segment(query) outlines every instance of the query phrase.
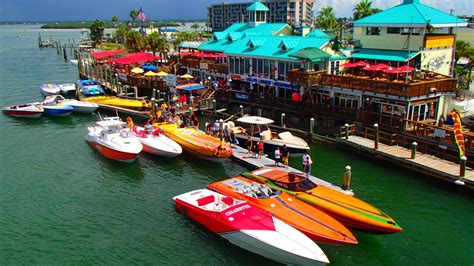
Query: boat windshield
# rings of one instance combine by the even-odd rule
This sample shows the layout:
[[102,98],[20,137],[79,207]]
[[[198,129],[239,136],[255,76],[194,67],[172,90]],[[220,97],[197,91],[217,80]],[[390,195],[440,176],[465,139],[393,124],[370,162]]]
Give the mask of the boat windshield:
[[306,178],[299,178],[295,180],[297,181],[291,182],[284,182],[280,181],[272,180],[275,184],[283,188],[287,189],[291,191],[302,192],[307,191],[313,189],[317,187],[317,185],[308,179]]

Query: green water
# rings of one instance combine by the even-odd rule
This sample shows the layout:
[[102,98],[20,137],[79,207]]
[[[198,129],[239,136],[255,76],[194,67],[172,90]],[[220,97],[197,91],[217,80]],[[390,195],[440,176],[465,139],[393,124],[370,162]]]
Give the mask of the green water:
[[[92,115],[74,115],[68,118],[42,118],[35,120],[22,120],[0,115],[0,264],[16,265],[33,264],[141,264],[257,265],[271,265],[273,262],[236,247],[175,212],[171,198],[178,194],[206,186],[210,182],[241,173],[246,168],[230,160],[220,163],[204,161],[185,155],[169,160],[153,156],[143,155],[133,164],[125,164],[108,160],[92,150],[84,141],[87,126],[92,125],[98,117]],[[353,167],[353,187],[358,197],[371,203],[390,214],[404,228],[403,232],[392,235],[373,235],[355,232],[360,244],[353,246],[339,246],[321,245],[333,265],[472,265],[474,261],[474,200],[473,194],[443,182],[436,181],[402,169],[353,154],[336,146],[312,144],[313,174],[340,185],[345,165]],[[77,78],[76,68],[57,56],[54,49],[39,50],[36,45],[37,33],[41,32],[48,37],[64,40],[80,37],[80,32],[75,30],[63,31],[59,30],[44,32],[33,26],[0,26],[0,106],[40,100],[39,84],[49,82],[74,82]],[[296,157],[289,163],[299,168],[300,162]]]

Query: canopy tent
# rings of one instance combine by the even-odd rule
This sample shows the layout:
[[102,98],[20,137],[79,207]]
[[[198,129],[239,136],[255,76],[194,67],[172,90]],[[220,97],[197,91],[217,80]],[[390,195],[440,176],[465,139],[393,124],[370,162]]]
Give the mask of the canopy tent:
[[274,122],[273,120],[267,118],[256,116],[243,116],[245,117],[238,118],[237,121],[240,122],[250,124],[270,124]]
[[124,50],[112,50],[108,51],[105,51],[93,52],[89,54],[96,59],[101,59],[114,56],[116,55],[124,52]]
[[140,63],[142,62],[160,60],[161,58],[162,57],[154,56],[145,52],[137,52],[139,53],[134,53],[124,57],[116,59],[108,60],[107,63],[126,64]]
[[158,76],[158,73],[156,73],[152,71],[149,71],[145,73],[144,76]]
[[136,74],[140,74],[144,72],[145,71],[141,68],[135,67],[137,68],[133,68],[131,71],[131,72]]
[[196,83],[189,83],[191,84],[180,85],[175,88],[177,89],[187,91],[191,91],[196,90],[203,89],[206,87],[202,84]]
[[157,76],[162,77],[169,75],[167,72],[161,71],[157,73]]
[[190,79],[195,78],[189,74],[185,74],[179,77],[185,79]]
[[328,60],[331,56],[331,55],[322,50],[318,48],[312,47],[308,48],[305,48],[290,54],[287,56],[292,57],[308,60],[312,62],[316,62]]
[[409,60],[418,55],[422,51],[414,51],[410,52],[406,51],[390,50],[366,49],[361,49],[352,55],[352,58],[357,59],[370,60],[393,61],[401,62],[405,62]]
[[158,68],[154,65],[146,64],[148,65],[143,65],[141,68],[146,71],[156,71]]

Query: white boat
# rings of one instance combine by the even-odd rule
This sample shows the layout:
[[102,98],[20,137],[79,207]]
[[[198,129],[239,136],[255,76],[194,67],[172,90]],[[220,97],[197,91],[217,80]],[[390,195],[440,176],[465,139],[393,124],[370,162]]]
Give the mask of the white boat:
[[68,95],[70,93],[75,93],[76,91],[76,89],[75,84],[71,83],[67,83],[63,84],[60,84],[58,85],[60,89],[62,95]]
[[33,118],[37,118],[41,116],[44,111],[40,103],[28,103],[27,104],[23,104],[5,107],[1,110],[4,114],[9,115],[16,117]]
[[287,264],[309,265],[320,264],[328,264],[329,260],[319,246],[301,232],[266,212],[253,207],[245,201],[238,200],[232,197],[228,196],[206,189],[201,189],[185,193],[174,197],[173,200],[178,211],[186,214],[189,218],[194,220],[213,232],[218,234],[232,243],[240,247],[249,251],[279,262]]
[[148,132],[143,128],[137,126],[135,130],[134,129],[134,134],[143,145],[143,151],[153,154],[169,158],[175,157],[182,153],[182,147],[174,141],[167,137],[157,128],[153,128],[153,132]]
[[72,107],[73,107],[73,112],[82,113],[91,113],[95,111],[98,107],[99,106],[95,103],[88,102],[84,101],[80,101],[73,99],[65,99],[63,96],[59,95],[52,95],[54,96],[49,96],[45,99],[44,103],[60,103],[68,105]]
[[238,119],[236,121],[251,126],[246,128],[240,127],[235,127],[232,122],[228,122],[229,129],[232,129],[240,145],[244,146],[247,140],[249,135],[251,135],[255,145],[261,137],[264,144],[264,152],[268,154],[274,154],[275,149],[284,145],[286,145],[289,150],[291,156],[299,156],[305,151],[309,151],[309,146],[307,142],[301,138],[295,136],[290,132],[286,131],[278,133],[276,132],[272,132],[268,126],[274,122],[273,120],[267,118],[256,116],[245,116]]
[[74,59],[73,59],[69,61],[71,62],[70,63],[74,65],[78,65],[78,60]]
[[125,162],[132,162],[137,158],[138,154],[142,151],[143,147],[139,140],[131,132],[125,122],[121,121],[119,117],[110,117],[97,122],[95,127],[88,127],[88,132],[86,136],[86,142],[92,146],[93,148],[106,157],[112,159]]
[[60,89],[58,85],[53,83],[48,83],[46,84],[42,84],[40,87],[41,93],[44,97],[52,95],[56,95],[60,94]]

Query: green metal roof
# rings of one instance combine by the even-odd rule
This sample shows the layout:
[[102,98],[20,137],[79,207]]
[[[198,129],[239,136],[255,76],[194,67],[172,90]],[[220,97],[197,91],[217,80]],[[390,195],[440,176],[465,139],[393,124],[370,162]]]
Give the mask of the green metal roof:
[[375,60],[396,61],[403,62],[407,61],[415,56],[421,52],[417,51],[411,52],[406,51],[392,50],[387,50],[367,49],[362,49],[355,53],[351,56],[352,58],[363,59]]
[[361,19],[353,22],[354,26],[374,26],[397,27],[425,27],[428,23],[434,27],[444,27],[467,26],[467,22],[466,21],[434,8],[423,4],[418,0],[405,0],[402,4]]
[[289,54],[290,57],[294,57],[296,58],[308,60],[313,62],[317,62],[322,61],[329,59],[331,55],[320,49],[315,47],[308,47],[310,48],[305,48],[298,51],[294,53]]
[[247,11],[269,11],[268,7],[263,4],[259,1],[258,0],[256,1],[247,8]]
[[313,30],[306,35],[307,37],[324,38],[329,38],[328,34],[327,34],[323,31],[319,29],[315,29]]

